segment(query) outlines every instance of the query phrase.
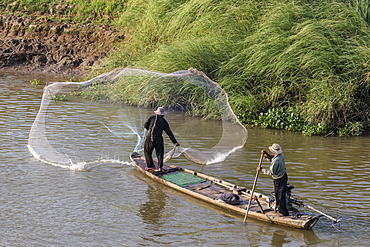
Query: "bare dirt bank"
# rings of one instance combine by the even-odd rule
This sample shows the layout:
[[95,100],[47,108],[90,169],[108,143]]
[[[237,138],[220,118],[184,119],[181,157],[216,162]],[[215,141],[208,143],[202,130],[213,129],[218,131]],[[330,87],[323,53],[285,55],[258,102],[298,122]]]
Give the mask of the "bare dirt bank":
[[92,66],[99,65],[101,61],[118,43],[123,42],[124,37],[123,33],[111,26],[100,24],[91,24],[77,25],[73,23],[54,21],[46,17],[25,17],[20,15],[4,14],[0,14],[0,71],[23,72],[29,71],[72,76],[81,76],[87,74]]

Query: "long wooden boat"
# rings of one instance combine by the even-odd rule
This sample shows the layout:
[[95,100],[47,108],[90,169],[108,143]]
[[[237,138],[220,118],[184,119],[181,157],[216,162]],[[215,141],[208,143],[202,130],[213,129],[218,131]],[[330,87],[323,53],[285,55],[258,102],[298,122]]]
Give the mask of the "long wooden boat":
[[263,221],[295,228],[301,228],[310,229],[316,224],[321,215],[316,216],[312,216],[301,212],[294,208],[289,211],[290,216],[279,216],[279,213],[274,211],[272,198],[259,193],[254,192],[251,203],[251,191],[244,187],[240,187],[225,181],[191,170],[175,166],[168,166],[164,165],[164,171],[151,172],[144,170],[147,166],[144,157],[137,152],[133,152],[130,156],[133,163],[140,171],[154,180],[160,183],[204,201],[237,214],[244,216],[249,205],[248,217]]

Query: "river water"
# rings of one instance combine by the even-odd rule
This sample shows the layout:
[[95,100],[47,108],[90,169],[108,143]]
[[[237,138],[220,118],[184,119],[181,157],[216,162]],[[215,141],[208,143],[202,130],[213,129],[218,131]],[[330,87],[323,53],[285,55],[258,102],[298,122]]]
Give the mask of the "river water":
[[[289,182],[295,186],[293,194],[309,205],[335,218],[340,216],[342,220],[339,229],[333,227],[329,219],[322,217],[312,230],[298,230],[249,219],[244,227],[242,217],[235,216],[149,180],[130,164],[129,154],[135,148],[136,140],[134,136],[129,142],[125,133],[120,132],[120,125],[127,120],[120,117],[122,109],[132,112],[132,116],[141,116],[141,121],[149,116],[153,111],[132,107],[90,102],[79,99],[57,103],[61,112],[53,112],[50,118],[55,119],[47,131],[55,133],[55,139],[50,140],[52,144],[76,160],[103,159],[107,161],[84,173],[46,164],[34,158],[27,147],[29,131],[37,114],[41,100],[43,84],[49,82],[66,80],[61,77],[36,74],[8,74],[0,74],[1,131],[0,169],[1,185],[1,246],[369,246],[369,211],[367,207],[370,201],[370,136],[354,137],[305,137],[299,133],[255,128],[248,128],[249,137],[245,146],[231,155],[223,162],[206,166],[202,166],[188,161],[182,156],[171,159],[170,163],[197,171],[246,187],[252,186],[261,151],[276,141],[282,146],[286,158]],[[180,113],[170,113],[166,117],[181,146],[206,147],[214,145],[219,137],[220,123],[216,121],[207,121],[186,117]],[[259,175],[256,191],[267,194],[274,189],[270,176]],[[30,81],[38,78],[42,85],[31,85]],[[167,152],[172,147],[167,145]],[[265,168],[269,165],[264,161]]]

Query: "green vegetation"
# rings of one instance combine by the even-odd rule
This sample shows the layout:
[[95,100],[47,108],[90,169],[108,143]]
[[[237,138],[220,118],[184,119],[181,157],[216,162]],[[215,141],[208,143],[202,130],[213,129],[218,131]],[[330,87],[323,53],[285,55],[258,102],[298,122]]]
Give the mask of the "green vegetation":
[[34,79],[30,81],[30,84],[33,85],[39,85],[41,81],[38,79]]
[[50,15],[51,19],[65,19],[79,23],[91,22],[104,23],[110,23],[121,15],[127,1],[128,0],[108,0],[110,1],[102,0],[2,0],[0,4],[0,11],[17,12],[22,12],[26,14],[32,13],[37,16]]
[[220,119],[220,114],[212,99],[205,93],[203,89],[180,78],[176,79],[173,77],[161,77],[161,78],[146,76],[124,76],[113,82],[106,82],[102,84],[97,83],[81,90],[81,91],[73,93],[74,96],[81,96],[93,100],[108,100],[112,102],[121,102],[128,105],[132,105],[153,108],[163,105],[181,111],[186,111],[188,115],[198,116],[202,116],[206,118],[216,119]]
[[67,100],[67,96],[65,95],[56,95],[52,97],[52,100],[57,101],[66,101]]
[[[320,1],[304,0],[247,0],[141,0],[121,1],[117,0],[105,1],[101,0],[89,1],[74,0],[66,1],[39,1],[33,6],[43,6],[37,10],[46,13],[50,10],[50,5],[57,6],[63,2],[68,6],[75,6],[64,11],[64,15],[72,19],[81,21],[90,20],[100,21],[116,25],[126,32],[124,44],[109,57],[103,66],[94,72],[99,73],[130,65],[143,67],[164,72],[171,72],[192,67],[202,71],[222,86],[229,95],[230,103],[235,112],[244,123],[271,128],[277,128],[300,131],[307,135],[360,135],[368,126],[370,118],[370,85],[369,81],[370,69],[370,23],[369,0],[324,0]],[[147,105],[161,103],[171,95],[173,101],[179,98],[178,91],[168,88],[170,83],[166,85],[167,94],[148,97]],[[137,90],[142,82],[134,86],[130,84],[116,84],[118,94],[110,95],[111,99],[122,100],[120,92],[131,93],[133,99]],[[32,8],[27,4],[32,1],[17,1],[18,5],[3,7],[14,1],[5,0],[2,8],[22,10]],[[198,113],[203,114],[207,107]]]

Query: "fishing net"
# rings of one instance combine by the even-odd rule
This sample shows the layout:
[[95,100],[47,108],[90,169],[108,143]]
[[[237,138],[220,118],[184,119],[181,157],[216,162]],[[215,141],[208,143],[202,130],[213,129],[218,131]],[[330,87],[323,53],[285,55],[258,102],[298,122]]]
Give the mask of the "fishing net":
[[[135,94],[136,102],[129,103],[152,109],[158,106],[185,111],[190,110],[189,102],[182,94],[185,84],[190,84],[196,98],[201,98],[200,91],[207,96],[215,108],[214,112],[222,122],[222,130],[216,130],[220,137],[218,143],[209,149],[182,146],[172,150],[165,155],[165,161],[183,154],[188,159],[200,164],[210,164],[223,161],[229,155],[244,146],[247,139],[247,131],[234,114],[228,102],[228,97],[224,90],[216,83],[211,80],[203,73],[194,69],[165,73],[154,72],[136,68],[120,68],[86,81],[80,82],[57,82],[47,85],[44,89],[39,111],[30,131],[28,145],[30,151],[34,157],[46,163],[74,170],[86,170],[101,162],[129,163],[127,152],[141,151],[146,132],[142,123],[149,117],[139,108],[128,108],[123,104],[116,106],[116,112],[110,112],[109,108],[104,109],[104,104],[94,101],[80,100],[82,95],[90,90],[100,90],[100,86],[109,85],[115,91],[114,86],[124,86],[133,90],[130,94]],[[160,92],[173,99],[170,105],[158,105],[152,91]],[[102,133],[108,131],[115,135],[101,143]],[[113,129],[106,123],[119,122],[122,130]],[[74,132],[72,140],[65,138],[63,134]],[[134,86],[126,86],[131,81],[135,81]],[[91,143],[91,136],[98,141]],[[64,97],[68,97],[68,101],[63,101]],[[127,99],[118,99],[123,103]],[[90,136],[88,141],[83,137]],[[97,150],[102,153],[97,155]]]

